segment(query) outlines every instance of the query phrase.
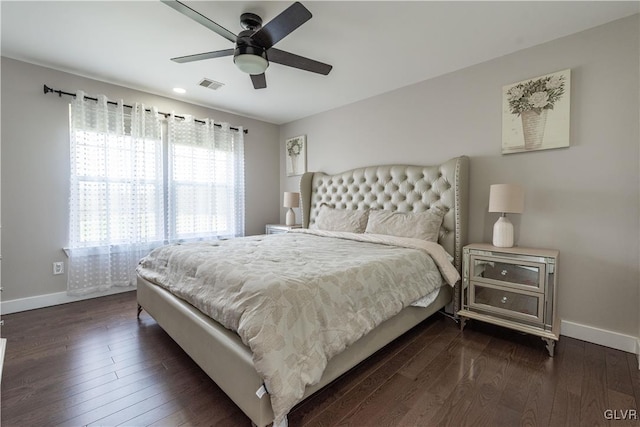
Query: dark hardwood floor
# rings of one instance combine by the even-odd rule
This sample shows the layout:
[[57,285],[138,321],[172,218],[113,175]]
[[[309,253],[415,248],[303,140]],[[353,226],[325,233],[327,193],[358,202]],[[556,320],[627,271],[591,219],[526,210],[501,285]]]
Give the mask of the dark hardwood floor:
[[[640,425],[640,420],[627,418],[640,410],[640,376],[635,355],[561,336],[554,359],[548,357],[541,339],[470,321],[462,334],[452,320],[437,314],[409,332],[294,409],[289,416],[290,426],[520,426],[617,426]],[[249,426],[251,422],[145,312],[136,320],[135,292],[121,294],[5,316],[2,336],[8,339],[1,389],[1,422],[3,426],[87,425],[168,426],[192,425]]]

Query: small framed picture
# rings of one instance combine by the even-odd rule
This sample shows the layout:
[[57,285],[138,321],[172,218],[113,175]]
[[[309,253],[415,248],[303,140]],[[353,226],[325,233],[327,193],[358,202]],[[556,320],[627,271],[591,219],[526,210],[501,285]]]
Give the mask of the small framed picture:
[[287,139],[285,143],[286,175],[291,176],[300,175],[306,172],[306,135],[302,135],[293,138]]
[[511,84],[503,87],[503,118],[502,141],[502,153],[506,154],[569,147],[570,141],[570,69]]

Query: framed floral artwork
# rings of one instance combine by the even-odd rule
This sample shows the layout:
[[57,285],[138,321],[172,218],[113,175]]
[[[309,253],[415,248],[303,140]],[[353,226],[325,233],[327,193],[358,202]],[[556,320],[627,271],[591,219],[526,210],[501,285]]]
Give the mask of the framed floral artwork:
[[568,147],[570,143],[570,69],[511,84],[503,87],[502,154],[506,154]]
[[302,135],[293,138],[287,139],[285,143],[286,172],[287,176],[291,176],[300,175],[306,172],[306,135]]

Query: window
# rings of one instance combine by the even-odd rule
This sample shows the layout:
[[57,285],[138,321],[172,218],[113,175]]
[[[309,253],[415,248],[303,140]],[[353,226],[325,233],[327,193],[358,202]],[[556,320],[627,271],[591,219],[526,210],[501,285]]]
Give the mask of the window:
[[167,242],[244,235],[244,202],[243,133],[230,130],[226,124],[218,128],[208,119],[201,125],[188,116],[184,120],[172,116],[165,120],[153,109],[147,112],[140,103],[133,107],[130,114],[125,114],[123,105],[108,102],[104,96],[98,96],[98,102],[86,99],[80,91],[71,105],[70,123],[71,149],[69,246],[66,250],[70,258],[68,292],[75,295],[109,289],[113,286],[130,286],[135,284],[135,268],[139,260],[153,248]]
[[169,235],[170,241],[199,239],[213,237],[231,237],[243,234],[244,226],[244,187],[243,150],[242,137],[236,132],[231,132],[226,125],[219,129],[207,120],[202,124],[193,123],[192,118],[186,117],[184,121],[170,118],[168,122],[169,160]]
[[76,145],[75,154],[72,160],[72,190],[75,194],[75,226],[71,228],[70,244],[74,248],[86,248],[107,245],[124,245],[141,242],[162,242],[164,238],[164,211],[162,171],[162,145],[159,139],[144,140],[134,139],[129,136],[79,130],[73,135]]

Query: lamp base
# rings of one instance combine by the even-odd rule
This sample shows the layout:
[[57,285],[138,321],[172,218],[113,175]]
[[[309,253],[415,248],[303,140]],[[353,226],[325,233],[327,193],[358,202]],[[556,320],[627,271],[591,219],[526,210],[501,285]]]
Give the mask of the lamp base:
[[500,247],[514,247],[514,229],[512,224],[506,216],[501,216],[497,221],[494,226],[493,231],[493,246]]
[[291,226],[295,225],[295,221],[296,221],[295,217],[295,213],[293,209],[291,208],[289,208],[286,214],[286,224],[287,226]]

